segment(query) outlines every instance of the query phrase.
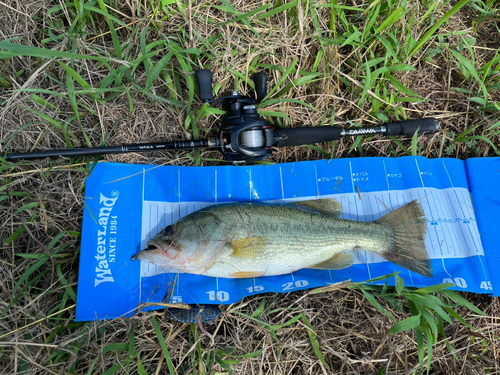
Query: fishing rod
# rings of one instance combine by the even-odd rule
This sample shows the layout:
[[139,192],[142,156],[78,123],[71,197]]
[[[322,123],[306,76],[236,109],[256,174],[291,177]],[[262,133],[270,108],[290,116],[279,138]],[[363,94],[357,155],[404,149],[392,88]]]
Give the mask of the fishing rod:
[[212,90],[212,71],[205,69],[196,71],[196,76],[199,86],[199,97],[205,103],[209,103],[216,107],[224,107],[228,109],[228,113],[221,123],[216,136],[202,140],[166,142],[115,146],[107,146],[92,148],[78,148],[7,154],[3,157],[8,161],[27,160],[64,157],[75,157],[167,150],[175,150],[201,148],[217,150],[221,152],[227,160],[236,163],[250,162],[259,160],[271,155],[273,147],[296,146],[334,141],[346,136],[354,136],[374,134],[379,134],[389,136],[402,135],[411,136],[415,134],[433,134],[439,129],[438,119],[428,118],[396,122],[374,127],[347,129],[336,127],[306,127],[281,129],[272,131],[270,122],[260,117],[255,106],[267,96],[267,75],[263,73],[256,73],[253,78],[255,86],[256,98],[240,95],[235,91],[230,95],[214,100]]

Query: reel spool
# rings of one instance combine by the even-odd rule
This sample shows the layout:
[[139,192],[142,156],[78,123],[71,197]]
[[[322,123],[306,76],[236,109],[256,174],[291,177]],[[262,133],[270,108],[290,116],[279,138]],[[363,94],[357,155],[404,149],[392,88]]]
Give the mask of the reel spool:
[[240,142],[241,146],[247,148],[259,148],[264,146],[265,144],[265,137],[262,131],[263,130],[256,129],[252,129],[254,130],[248,130],[241,133]]

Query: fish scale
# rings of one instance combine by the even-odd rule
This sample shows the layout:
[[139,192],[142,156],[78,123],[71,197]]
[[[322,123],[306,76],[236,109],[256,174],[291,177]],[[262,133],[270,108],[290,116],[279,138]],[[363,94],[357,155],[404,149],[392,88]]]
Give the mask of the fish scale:
[[[260,272],[264,275],[273,275],[289,273],[302,268],[307,268],[323,262],[331,258],[338,253],[360,249],[376,252],[380,252],[386,249],[390,243],[386,239],[391,237],[391,229],[381,224],[360,222],[340,219],[319,213],[293,204],[269,205],[256,203],[244,205],[235,204],[226,206],[214,207],[213,212],[220,213],[220,217],[226,225],[226,232],[232,240],[255,236],[266,237],[270,243],[255,250],[260,254],[254,258],[233,256],[233,246],[227,244],[217,258],[213,266],[203,273],[210,276],[227,277],[236,272]],[[274,221],[270,226],[270,217]]]

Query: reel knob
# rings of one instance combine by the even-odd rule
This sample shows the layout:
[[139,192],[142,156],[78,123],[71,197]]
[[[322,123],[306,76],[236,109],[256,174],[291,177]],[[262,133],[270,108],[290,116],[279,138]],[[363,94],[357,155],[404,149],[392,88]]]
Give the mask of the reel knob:
[[201,69],[196,72],[196,77],[198,81],[199,89],[199,96],[202,101],[207,102],[213,99],[212,83],[212,79],[213,73],[208,69]]
[[255,89],[257,96],[256,102],[258,103],[262,101],[267,95],[267,82],[268,78],[266,74],[262,72],[260,73],[256,73],[253,78],[255,86]]

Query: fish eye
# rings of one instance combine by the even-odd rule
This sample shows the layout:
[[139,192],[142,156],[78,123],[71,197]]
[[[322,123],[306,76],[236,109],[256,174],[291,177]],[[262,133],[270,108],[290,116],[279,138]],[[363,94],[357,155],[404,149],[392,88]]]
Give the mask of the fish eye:
[[174,230],[172,226],[168,226],[164,229],[163,234],[164,235],[172,235],[174,231]]

